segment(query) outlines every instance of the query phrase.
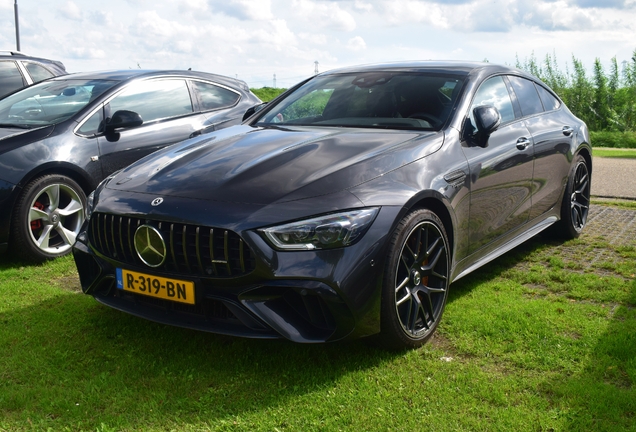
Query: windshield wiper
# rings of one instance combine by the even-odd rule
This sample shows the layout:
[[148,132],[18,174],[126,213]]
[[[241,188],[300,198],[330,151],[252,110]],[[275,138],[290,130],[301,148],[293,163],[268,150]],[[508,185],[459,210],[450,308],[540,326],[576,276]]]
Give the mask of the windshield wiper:
[[12,128],[27,129],[31,129],[31,126],[26,125],[22,124],[4,123],[0,123],[0,128]]

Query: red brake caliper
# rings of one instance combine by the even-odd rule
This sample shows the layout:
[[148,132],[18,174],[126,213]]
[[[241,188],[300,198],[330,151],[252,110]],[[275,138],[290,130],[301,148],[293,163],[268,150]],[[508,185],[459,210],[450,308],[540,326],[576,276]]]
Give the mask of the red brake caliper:
[[[30,222],[30,226],[33,231],[40,229],[43,225],[41,220],[35,220]],[[38,201],[34,203],[34,207],[40,210],[44,210],[44,205]]]

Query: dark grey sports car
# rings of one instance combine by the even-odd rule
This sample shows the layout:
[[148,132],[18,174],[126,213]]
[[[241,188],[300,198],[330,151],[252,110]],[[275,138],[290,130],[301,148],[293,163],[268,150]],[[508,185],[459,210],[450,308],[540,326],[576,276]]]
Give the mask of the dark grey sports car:
[[549,227],[567,239],[578,236],[586,222],[590,195],[591,151],[587,126],[574,116],[545,84],[521,71],[485,63],[420,62],[353,67],[324,73],[300,83],[237,126],[186,141],[148,157],[105,180],[89,199],[88,216],[73,250],[83,290],[105,305],[154,321],[211,332],[259,338],[284,338],[299,342],[319,342],[379,334],[379,340],[389,347],[416,347],[428,339],[439,325],[451,283]]
[[84,219],[86,196],[109,174],[156,150],[202,133],[241,123],[246,110],[261,103],[244,82],[228,77],[193,71],[159,71],[126,70],[66,75],[30,86],[0,100],[0,253],[10,247],[25,260],[40,261],[69,253]]

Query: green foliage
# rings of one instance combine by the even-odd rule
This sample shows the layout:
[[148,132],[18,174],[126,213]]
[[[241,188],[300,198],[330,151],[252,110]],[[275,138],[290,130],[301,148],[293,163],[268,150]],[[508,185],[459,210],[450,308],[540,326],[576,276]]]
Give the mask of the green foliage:
[[[605,71],[599,58],[594,61],[592,75],[588,74],[580,60],[573,56],[571,61],[572,73],[567,67],[565,72],[560,71],[555,54],[547,56],[541,65],[533,54],[522,62],[516,57],[516,67],[525,70],[541,79],[557,93],[575,115],[585,121],[591,131],[620,132],[636,131],[636,51],[629,62],[621,63],[621,68],[615,56],[611,59],[609,71]],[[594,139],[594,145],[606,145],[601,143],[606,141]],[[631,147],[631,145],[611,145],[618,147]],[[603,135],[602,139],[609,138]]]
[[636,132],[632,131],[619,132],[609,131],[591,131],[590,136],[591,142],[594,147],[626,148],[632,149],[636,149]]
[[273,88],[271,87],[265,87],[257,89],[256,88],[250,89],[252,92],[264,102],[270,101],[288,89]]

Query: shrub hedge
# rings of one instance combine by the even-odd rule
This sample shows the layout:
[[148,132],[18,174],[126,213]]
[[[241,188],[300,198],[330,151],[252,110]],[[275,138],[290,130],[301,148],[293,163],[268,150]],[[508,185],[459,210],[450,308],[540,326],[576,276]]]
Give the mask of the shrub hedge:
[[624,132],[602,131],[590,131],[590,136],[592,147],[626,148],[636,149],[636,132]]

